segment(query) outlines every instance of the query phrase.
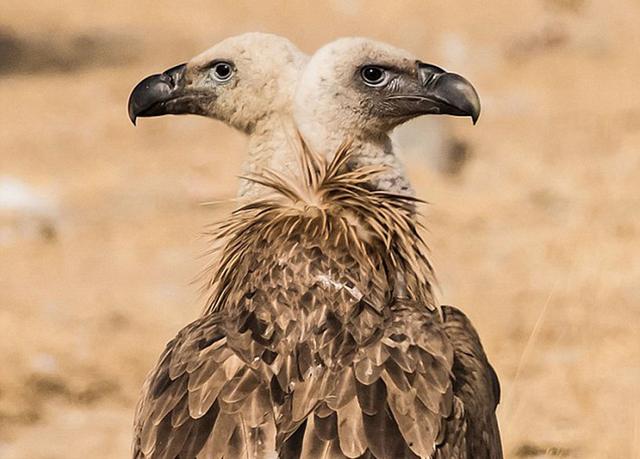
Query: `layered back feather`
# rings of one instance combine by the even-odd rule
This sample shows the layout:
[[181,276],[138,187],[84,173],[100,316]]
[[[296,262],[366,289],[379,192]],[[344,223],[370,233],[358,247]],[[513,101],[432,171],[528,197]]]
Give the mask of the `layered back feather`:
[[[385,168],[372,166],[350,169],[352,155],[349,142],[341,146],[329,162],[317,156],[299,140],[300,174],[291,178],[271,171],[247,178],[273,191],[269,196],[241,207],[214,232],[221,253],[210,283],[212,294],[205,314],[223,314],[229,328],[247,335],[247,348],[266,348],[272,380],[265,379],[273,398],[279,455],[284,458],[355,457],[365,454],[380,459],[431,455],[440,439],[445,438],[444,420],[453,412],[452,385],[449,377],[454,356],[439,325],[440,317],[432,293],[432,271],[415,218],[415,198],[372,189],[371,182]],[[419,392],[408,384],[409,379],[420,386]]]
[[203,316],[185,328],[170,342],[145,384],[135,421],[134,458],[142,458],[334,458],[467,458],[465,402],[454,393],[454,349],[443,324],[442,311],[435,304],[432,289],[433,274],[415,218],[415,198],[372,189],[370,183],[382,167],[349,168],[352,152],[346,142],[328,162],[315,154],[299,141],[300,173],[296,178],[270,172],[246,178],[273,191],[270,195],[241,207],[214,230],[218,259],[210,270],[210,296]]

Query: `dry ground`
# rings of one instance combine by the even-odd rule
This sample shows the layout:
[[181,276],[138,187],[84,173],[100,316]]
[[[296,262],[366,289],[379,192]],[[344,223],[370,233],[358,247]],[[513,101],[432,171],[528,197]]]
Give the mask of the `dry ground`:
[[[141,77],[180,62],[229,35],[256,29],[285,34],[309,53],[328,40],[345,35],[369,35],[409,49],[426,60],[460,71],[476,84],[483,101],[483,117],[475,128],[467,120],[423,120],[399,132],[418,193],[433,204],[424,208],[434,260],[441,282],[441,301],[462,306],[475,323],[502,381],[504,397],[499,412],[508,457],[639,458],[640,454],[640,58],[640,5],[636,0],[410,1],[354,0],[321,2],[157,1],[3,0],[0,6],[0,450],[1,458],[127,458],[133,409],[141,382],[167,340],[198,313],[203,302],[192,282],[203,265],[206,241],[199,236],[205,225],[227,213],[231,206],[202,207],[199,202],[232,198],[246,143],[242,136],[213,121],[186,117],[145,120],[135,130],[127,120],[125,106],[129,91]],[[467,155],[448,168],[451,138],[466,144]],[[1,204],[18,196],[18,205]]]

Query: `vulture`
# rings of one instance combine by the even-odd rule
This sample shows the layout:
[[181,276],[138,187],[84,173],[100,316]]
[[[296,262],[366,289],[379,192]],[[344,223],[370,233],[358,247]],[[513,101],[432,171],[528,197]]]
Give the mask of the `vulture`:
[[[351,167],[386,164],[386,170],[372,179],[369,187],[399,194],[413,196],[414,192],[393,147],[388,134],[397,126],[417,116],[432,114],[442,114],[470,117],[475,125],[481,110],[478,94],[470,82],[463,77],[432,64],[423,62],[410,53],[387,44],[364,38],[349,37],[336,40],[319,49],[311,58],[300,78],[294,100],[294,114],[297,125],[311,149],[323,155],[330,155],[345,138],[352,138]],[[453,306],[442,306],[442,314],[444,329],[454,350],[454,365],[453,369],[454,393],[463,403],[468,424],[466,434],[467,458],[502,458],[502,449],[500,435],[495,411],[500,399],[500,387],[498,378],[487,358],[476,330],[463,312]]]
[[[224,40],[187,62],[173,67],[160,74],[152,75],[144,79],[135,87],[130,96],[128,106],[129,117],[135,125],[137,118],[167,115],[194,114],[216,119],[248,135],[248,157],[244,165],[244,174],[256,173],[263,169],[286,170],[295,160],[283,156],[289,149],[289,140],[296,131],[293,122],[292,113],[293,97],[300,72],[304,69],[308,57],[286,38],[271,34],[254,32],[231,37]],[[241,180],[238,195],[250,197],[259,194],[262,187],[248,180]]]
[[[478,95],[468,81],[385,44],[363,39],[341,39],[319,50],[305,68],[306,57],[283,38],[262,34],[250,34],[224,41],[190,62],[145,79],[134,89],[129,104],[130,117],[192,113],[218,119],[250,135],[247,175],[239,193],[255,198],[237,210],[218,232],[220,262],[213,267],[213,292],[204,315],[183,329],[168,345],[146,381],[136,415],[133,458],[233,458],[237,457],[500,458],[502,454],[495,409],[500,397],[498,379],[485,354],[475,329],[461,311],[449,306],[437,307],[432,292],[432,271],[417,230],[414,195],[386,134],[397,125],[420,114],[449,114],[477,118],[480,110]],[[301,184],[293,178],[291,163],[302,157]],[[298,126],[305,141],[291,136]]]
[[422,62],[410,53],[387,44],[364,38],[349,37],[336,40],[319,49],[311,58],[299,80],[294,103],[294,113],[298,128],[313,150],[326,155],[331,155],[346,137],[353,138],[354,160],[357,164],[385,164],[389,166],[387,172],[378,177],[374,186],[389,191],[414,194],[388,135],[395,127],[417,116],[430,114],[462,116],[470,116],[475,124],[480,114],[480,100],[473,86],[464,78],[434,65]]

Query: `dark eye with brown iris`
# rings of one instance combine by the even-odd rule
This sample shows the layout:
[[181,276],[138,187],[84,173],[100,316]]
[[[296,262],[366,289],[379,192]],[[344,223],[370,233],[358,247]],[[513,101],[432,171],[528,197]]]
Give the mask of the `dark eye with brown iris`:
[[365,83],[371,86],[378,86],[385,82],[386,78],[386,72],[383,68],[375,66],[364,66],[361,71],[361,75]]
[[230,63],[224,62],[220,62],[216,64],[212,67],[213,74],[215,79],[221,82],[227,81],[232,77],[233,73],[233,68]]

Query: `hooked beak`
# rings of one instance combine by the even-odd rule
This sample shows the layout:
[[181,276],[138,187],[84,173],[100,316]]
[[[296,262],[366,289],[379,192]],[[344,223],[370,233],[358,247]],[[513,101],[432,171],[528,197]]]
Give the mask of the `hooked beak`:
[[187,64],[181,64],[162,73],[149,76],[137,84],[130,95],[128,103],[128,111],[129,117],[135,126],[137,117],[151,117],[169,114],[203,114],[197,109],[196,94],[191,94],[185,87],[184,76]]
[[422,88],[419,97],[420,110],[424,113],[445,114],[456,116],[470,116],[475,125],[479,117],[481,109],[479,97],[475,89],[468,80],[457,74],[448,72],[436,66],[418,61],[417,66],[418,77]]

